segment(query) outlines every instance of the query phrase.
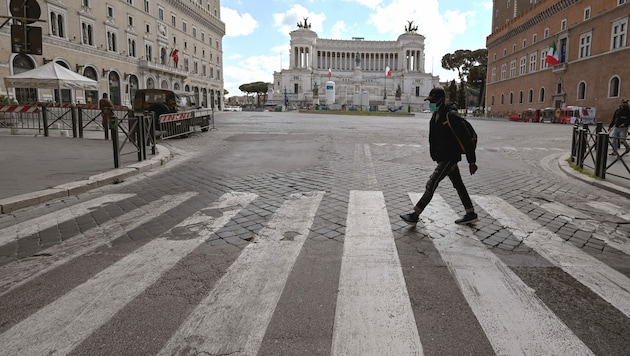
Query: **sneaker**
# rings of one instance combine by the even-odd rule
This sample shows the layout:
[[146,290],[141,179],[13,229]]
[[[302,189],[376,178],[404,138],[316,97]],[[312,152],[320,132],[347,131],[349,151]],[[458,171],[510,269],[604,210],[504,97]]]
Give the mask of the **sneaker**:
[[467,213],[461,218],[455,221],[456,224],[469,224],[474,223],[478,221],[478,217],[476,213],[472,212],[473,213]]
[[408,224],[414,226],[419,222],[419,215],[415,213],[411,213],[409,214],[404,214],[400,215],[400,218]]

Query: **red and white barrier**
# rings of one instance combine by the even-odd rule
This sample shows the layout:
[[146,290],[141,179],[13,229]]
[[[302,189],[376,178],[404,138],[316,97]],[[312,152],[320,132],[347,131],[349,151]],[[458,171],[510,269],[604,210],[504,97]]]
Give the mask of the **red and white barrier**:
[[39,107],[37,106],[12,105],[11,105],[0,105],[0,112],[8,112],[29,113],[38,113],[39,111]]

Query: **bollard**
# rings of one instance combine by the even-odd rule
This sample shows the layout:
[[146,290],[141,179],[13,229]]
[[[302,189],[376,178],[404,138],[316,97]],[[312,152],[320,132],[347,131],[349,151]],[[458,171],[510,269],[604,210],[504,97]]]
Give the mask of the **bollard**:
[[138,143],[138,161],[146,160],[146,135],[145,122],[144,117],[138,118],[136,116],[137,134],[136,139]]
[[145,112],[145,116],[144,114],[145,119],[150,120],[148,124],[150,128],[149,133],[150,133],[152,150],[152,155],[156,155],[157,151],[156,150],[156,129],[154,116],[154,112]]
[[608,133],[601,132],[597,134],[597,151],[595,171],[595,175],[600,178],[605,179],[607,163],[608,138]]
[[49,136],[49,132],[47,116],[47,109],[45,104],[41,104],[41,108],[42,118],[44,129],[44,136],[47,137]]
[[77,108],[75,104],[72,104],[71,109],[71,116],[72,126],[73,138],[77,138],[78,137],[77,120]]
[[109,121],[111,133],[113,149],[114,159],[114,168],[119,168],[119,164],[120,154],[118,147],[118,121],[117,117],[112,117]]
[[603,123],[601,122],[597,122],[596,125],[596,133],[598,134],[602,132],[603,130]]
[[570,160],[571,162],[575,162],[577,154],[577,138],[579,127],[578,123],[573,126],[572,133],[571,151]]
[[78,124],[79,134],[79,138],[83,138],[83,110],[80,108],[78,108]]
[[576,164],[581,168],[583,168],[583,165],[585,156],[587,141],[587,130],[581,128],[578,130],[577,149],[577,160]]

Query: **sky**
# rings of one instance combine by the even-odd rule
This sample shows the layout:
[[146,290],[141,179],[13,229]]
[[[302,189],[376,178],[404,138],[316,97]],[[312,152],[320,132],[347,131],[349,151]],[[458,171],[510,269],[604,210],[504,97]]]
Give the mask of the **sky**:
[[418,27],[418,33],[425,36],[425,70],[441,77],[440,81],[457,79],[457,72],[441,69],[441,58],[446,54],[461,49],[475,50],[485,47],[486,37],[491,33],[492,0],[281,0],[221,0],[221,20],[226,24],[226,34],[223,40],[223,71],[224,87],[229,92],[226,97],[244,95],[239,89],[240,85],[259,81],[273,82],[273,72],[289,68],[290,34],[306,16],[318,38],[350,40],[354,37],[362,37],[366,40],[376,40],[395,41],[402,32],[409,21],[413,21],[413,25]]

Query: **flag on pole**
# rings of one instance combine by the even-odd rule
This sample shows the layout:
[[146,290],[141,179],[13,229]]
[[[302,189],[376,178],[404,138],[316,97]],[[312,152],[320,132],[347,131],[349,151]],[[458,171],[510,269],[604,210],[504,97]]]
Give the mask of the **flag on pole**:
[[331,78],[332,76],[332,72],[331,68],[329,68],[328,73],[328,77]]
[[386,76],[390,77],[392,76],[392,72],[389,66],[387,66],[386,69]]
[[558,50],[557,49],[556,42],[554,41],[550,49],[547,54],[547,56],[544,61],[550,65],[554,66],[560,63]]
[[176,67],[178,64],[178,49],[174,49],[172,52],[172,57]]

